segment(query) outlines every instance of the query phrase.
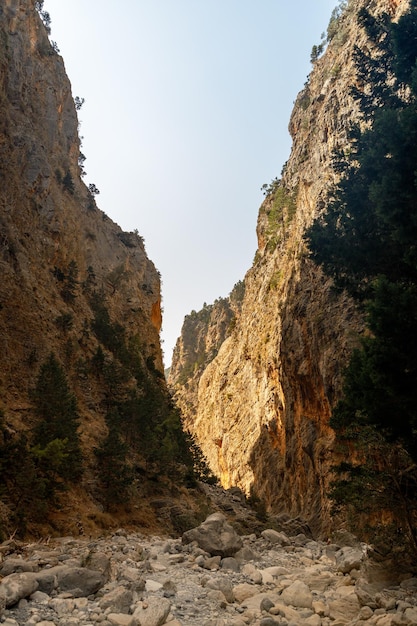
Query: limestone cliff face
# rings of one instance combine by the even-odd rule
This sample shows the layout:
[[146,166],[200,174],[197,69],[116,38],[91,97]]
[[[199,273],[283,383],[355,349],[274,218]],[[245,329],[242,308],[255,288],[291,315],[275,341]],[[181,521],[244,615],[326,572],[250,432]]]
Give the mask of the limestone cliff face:
[[128,337],[137,337],[140,342],[144,361],[151,359],[158,371],[162,372],[162,359],[159,338],[161,322],[159,273],[147,257],[141,237],[134,233],[125,233],[98,208],[91,193],[80,177],[78,124],[76,110],[62,59],[51,46],[46,30],[35,8],[35,0],[4,0],[0,7],[0,227],[0,406],[9,422],[17,428],[27,428],[32,420],[28,392],[33,386],[40,364],[53,351],[64,365],[77,396],[81,417],[81,434],[85,444],[94,445],[104,425],[99,421],[101,392],[89,374],[87,365],[98,345],[91,329],[92,313],[91,300],[93,292],[100,293],[105,300],[111,319],[124,327]]
[[208,363],[201,375],[184,383],[175,359],[182,352],[183,336],[178,340],[170,382],[185,413],[186,424],[198,439],[212,469],[226,487],[236,485],[248,493],[252,490],[265,501],[271,510],[305,516],[317,530],[326,531],[330,519],[326,495],[332,451],[333,434],[328,424],[331,407],[340,394],[342,371],[362,329],[362,322],[352,303],[346,297],[335,296],[330,283],[309,260],[303,239],[304,232],[323,207],[327,191],[337,178],[331,163],[334,150],[349,150],[348,125],[361,119],[357,104],[350,95],[350,86],[368,89],[358,81],[353,57],[354,45],[372,53],[372,46],[356,20],[357,11],[365,5],[373,14],[384,10],[394,18],[407,7],[407,2],[351,0],[325,53],[316,63],[305,87],[297,97],[289,126],[294,145],[279,184],[273,184],[259,212],[257,229],[258,249],[254,263],[245,278],[245,293],[240,314],[231,333],[224,341],[215,359]]

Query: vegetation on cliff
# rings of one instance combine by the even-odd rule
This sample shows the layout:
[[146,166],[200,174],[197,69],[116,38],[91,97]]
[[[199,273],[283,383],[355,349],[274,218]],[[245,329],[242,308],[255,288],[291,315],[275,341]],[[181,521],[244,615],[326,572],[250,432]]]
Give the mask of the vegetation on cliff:
[[77,532],[79,523],[94,533],[100,525],[119,524],[125,514],[132,523],[139,523],[143,508],[153,524],[157,519],[148,505],[151,495],[177,495],[194,480],[193,461],[188,440],[182,430],[179,413],[172,401],[162,371],[162,354],[159,339],[161,320],[160,275],[146,255],[142,239],[137,232],[125,233],[95,205],[96,186],[82,182],[84,157],[80,151],[77,114],[83,99],[73,98],[62,60],[49,38],[50,18],[41,1],[20,0],[18,9],[8,0],[0,10],[0,127],[2,138],[0,150],[1,185],[0,190],[0,486],[0,535],[51,532],[66,534]]
[[[356,525],[365,518],[373,529],[368,529],[374,541],[382,536],[392,542],[405,536],[413,548],[417,550],[417,343],[417,83],[417,2],[413,0],[407,13],[395,24],[385,15],[376,18],[363,8],[359,14],[359,22],[379,50],[378,64],[358,49],[356,57],[360,75],[367,77],[368,88],[355,91],[365,118],[371,124],[366,129],[352,128],[353,147],[349,156],[335,155],[335,163],[342,176],[324,212],[308,232],[308,239],[313,258],[334,279],[336,289],[346,289],[366,314],[367,330],[346,369],[343,398],[334,409],[331,424],[336,431],[341,452],[354,461],[340,463],[332,495],[336,504],[343,505]],[[387,515],[392,525],[386,525]]]

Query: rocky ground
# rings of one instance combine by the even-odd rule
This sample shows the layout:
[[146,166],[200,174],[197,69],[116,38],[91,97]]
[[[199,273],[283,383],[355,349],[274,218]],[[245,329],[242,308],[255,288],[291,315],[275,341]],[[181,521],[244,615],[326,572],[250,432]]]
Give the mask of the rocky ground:
[[110,536],[96,539],[66,537],[22,545],[11,539],[0,545],[0,620],[4,626],[225,626],[394,626],[417,625],[417,578],[406,572],[393,584],[387,584],[389,572],[372,564],[367,555],[365,546],[346,533],[334,543],[313,540],[306,529],[303,533],[299,522],[286,522],[286,532],[269,529],[243,536],[238,534],[219,510],[208,517],[202,525],[184,533],[181,538],[150,537],[120,529]]

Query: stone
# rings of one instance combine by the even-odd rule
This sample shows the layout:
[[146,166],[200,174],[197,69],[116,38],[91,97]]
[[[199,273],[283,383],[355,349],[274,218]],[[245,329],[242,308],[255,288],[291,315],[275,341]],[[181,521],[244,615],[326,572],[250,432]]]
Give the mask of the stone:
[[38,590],[36,591],[30,595],[30,600],[31,600],[39,604],[48,604],[50,597],[49,595],[41,591]]
[[28,572],[26,573],[15,573],[3,578],[0,584],[0,596],[4,596],[6,607],[10,607],[19,602],[20,599],[30,596],[38,587],[38,583],[33,573]]
[[268,542],[274,545],[287,546],[291,545],[291,542],[287,536],[283,532],[279,532],[273,529],[267,529],[261,532],[261,536],[265,538]]
[[4,577],[14,573],[29,572],[33,572],[36,568],[36,564],[23,560],[24,559],[9,558],[4,561],[1,565],[0,570],[0,576]]
[[240,571],[240,567],[239,563],[237,559],[233,557],[227,557],[222,559],[220,563],[220,567],[223,569],[228,569],[233,571],[238,572]]
[[280,626],[282,622],[280,621],[278,621],[271,617],[261,618],[259,625],[260,623],[260,626]]
[[407,608],[404,612],[406,619],[410,621],[408,622],[411,624],[417,624],[417,607],[412,607],[414,608]]
[[249,577],[255,584],[262,584],[263,578],[262,573],[253,565],[254,564],[248,563],[244,565],[242,569],[242,573]]
[[75,604],[73,599],[59,598],[53,598],[50,602],[50,606],[54,609],[58,616],[63,616],[71,614],[75,608]]
[[205,582],[205,586],[210,589],[217,590],[221,591],[224,596],[229,603],[233,603],[235,599],[234,590],[231,582],[228,578],[221,576],[223,577],[210,578]]
[[303,582],[301,580],[297,580],[285,589],[283,591],[281,595],[282,601],[288,605],[301,608],[311,608],[312,606],[313,597],[311,592],[308,586]]
[[261,611],[264,611],[269,612],[270,610],[274,605],[274,602],[269,598],[267,597],[262,599],[260,606]]
[[57,577],[53,571],[56,568],[50,568],[35,573],[34,575],[38,584],[38,590],[49,595],[50,595],[53,590],[57,588],[58,584],[58,580]]
[[114,613],[121,613],[128,614],[133,600],[133,595],[131,591],[122,586],[118,586],[101,597],[98,603],[101,609],[104,611],[110,607]]
[[361,606],[367,606],[373,609],[378,608],[378,604],[376,601],[376,590],[375,586],[369,584],[364,580],[362,579],[356,582],[355,588],[355,592],[359,602]]
[[232,556],[242,548],[243,542],[231,525],[227,521],[224,515],[220,513],[214,513],[206,518],[206,520],[198,527],[187,531],[183,534],[182,539],[183,543],[186,544],[196,541],[199,547],[213,556],[220,556],[223,558]]
[[316,614],[311,616],[304,619],[303,622],[303,626],[322,626],[322,621],[319,615]]
[[329,607],[326,603],[321,600],[316,600],[315,602],[313,599],[312,606],[312,607],[316,614],[317,614],[322,617],[328,617],[330,611]]
[[110,561],[109,557],[105,553],[98,551],[91,551],[87,557],[83,565],[89,569],[100,572],[102,574],[104,583],[110,581],[111,572],[111,568]]
[[145,601],[141,602],[134,612],[129,626],[161,626],[165,623],[170,611],[171,603],[166,598],[150,597]]
[[251,548],[248,546],[243,546],[241,549],[236,552],[235,557],[238,561],[250,561],[254,560],[259,557],[258,556],[256,552]]
[[337,569],[341,573],[345,574],[350,572],[354,569],[360,569],[361,564],[363,560],[363,553],[360,549],[347,546],[335,553]]
[[233,587],[233,594],[236,602],[241,603],[245,600],[257,594],[257,588],[253,585],[247,583],[243,583]]
[[207,598],[213,601],[221,607],[219,608],[226,608],[227,604],[227,601],[223,593],[219,590],[213,590],[215,589],[208,591]]
[[111,624],[115,626],[131,626],[132,620],[132,616],[124,613],[114,613],[116,612],[107,614],[107,619],[110,623]]
[[54,568],[57,578],[59,591],[66,591],[70,593],[75,597],[79,597],[88,596],[97,592],[104,584],[104,577],[99,571],[91,570],[87,568],[77,567],[70,567],[63,566]]
[[151,579],[147,579],[145,585],[145,590],[148,592],[154,593],[158,591],[163,588],[163,584],[157,581]]
[[202,566],[206,569],[211,570],[215,570],[219,569],[221,560],[221,556],[213,556],[215,557],[207,558],[203,558],[202,562]]
[[328,603],[330,611],[328,616],[333,620],[343,619],[348,621],[354,619],[359,612],[360,606],[354,587],[338,587],[333,594],[333,599],[329,599]]

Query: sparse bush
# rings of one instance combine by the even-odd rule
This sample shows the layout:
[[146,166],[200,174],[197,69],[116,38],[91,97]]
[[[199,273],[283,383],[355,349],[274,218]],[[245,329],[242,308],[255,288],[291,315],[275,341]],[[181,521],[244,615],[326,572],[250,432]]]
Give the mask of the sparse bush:
[[75,188],[74,182],[71,174],[68,170],[62,180],[63,188],[67,191],[72,195],[74,194]]

